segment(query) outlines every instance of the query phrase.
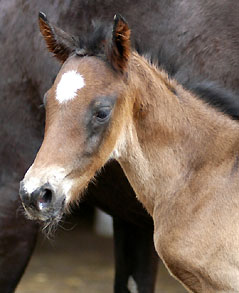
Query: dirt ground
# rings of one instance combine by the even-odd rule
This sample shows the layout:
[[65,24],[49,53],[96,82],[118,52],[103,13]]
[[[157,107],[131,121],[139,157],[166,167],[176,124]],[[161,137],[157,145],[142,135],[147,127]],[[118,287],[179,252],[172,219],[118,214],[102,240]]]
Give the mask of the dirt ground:
[[[86,225],[79,224],[71,231],[59,230],[54,239],[49,241],[40,234],[35,252],[25,273],[15,293],[73,293],[78,292],[96,293],[100,292],[109,293],[113,293],[113,277],[114,273],[113,266],[113,246],[112,239],[98,236],[93,232],[93,229]],[[173,279],[169,275],[162,264],[160,263],[156,289],[156,293],[185,293],[186,291]]]

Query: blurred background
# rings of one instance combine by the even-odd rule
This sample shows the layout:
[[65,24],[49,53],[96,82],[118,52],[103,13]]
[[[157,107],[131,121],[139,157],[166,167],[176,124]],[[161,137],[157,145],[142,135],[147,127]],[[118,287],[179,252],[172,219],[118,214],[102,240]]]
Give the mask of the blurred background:
[[[64,229],[59,228],[53,240],[46,239],[40,232],[35,250],[25,273],[20,283],[17,288],[16,293],[40,293],[44,292],[51,293],[61,292],[63,293],[86,292],[90,293],[101,292],[110,293],[113,291],[114,269],[114,264],[113,241],[112,236],[99,234],[96,230],[96,218],[95,213],[88,207],[84,206],[80,217],[76,215],[66,219],[67,223],[64,225]],[[170,276],[162,263],[160,263],[156,284],[156,293],[162,292],[173,293],[185,293],[186,291],[181,285]],[[109,231],[104,232],[109,234]]]

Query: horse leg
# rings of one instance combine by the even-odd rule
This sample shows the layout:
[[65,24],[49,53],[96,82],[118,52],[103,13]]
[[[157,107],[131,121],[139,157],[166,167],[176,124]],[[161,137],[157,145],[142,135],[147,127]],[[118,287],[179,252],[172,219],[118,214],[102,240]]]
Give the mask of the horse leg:
[[114,293],[154,293],[155,282],[157,271],[158,257],[155,251],[153,240],[153,234],[152,227],[144,228],[122,220],[115,217],[113,218],[114,236],[115,258],[115,274]]
[[35,245],[38,228],[36,224],[32,221],[27,221],[23,213],[19,212],[21,205],[18,194],[18,184],[13,185],[9,184],[0,187],[0,259],[0,293],[9,293],[14,291],[26,267]]

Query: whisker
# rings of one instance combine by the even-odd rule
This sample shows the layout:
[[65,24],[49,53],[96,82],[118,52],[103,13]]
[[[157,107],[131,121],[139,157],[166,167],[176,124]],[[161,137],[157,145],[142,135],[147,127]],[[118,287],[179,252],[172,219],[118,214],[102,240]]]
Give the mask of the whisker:
[[44,104],[40,104],[38,107],[38,109],[40,109],[44,108]]
[[75,226],[76,228],[78,224],[77,223],[73,224],[73,226],[69,228],[67,228],[62,225],[58,223],[58,225],[62,230],[67,231],[71,231],[75,229]]

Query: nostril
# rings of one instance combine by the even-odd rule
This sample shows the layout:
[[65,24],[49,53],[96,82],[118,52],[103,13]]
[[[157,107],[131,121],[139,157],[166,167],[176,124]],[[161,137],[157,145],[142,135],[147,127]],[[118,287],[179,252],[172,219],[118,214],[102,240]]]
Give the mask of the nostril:
[[38,205],[40,210],[41,210],[48,207],[52,200],[52,191],[48,188],[44,188],[46,189],[42,190],[40,195],[38,199]]
[[43,197],[42,197],[45,202],[51,202],[52,198],[52,191],[50,189],[46,188],[44,192]]

